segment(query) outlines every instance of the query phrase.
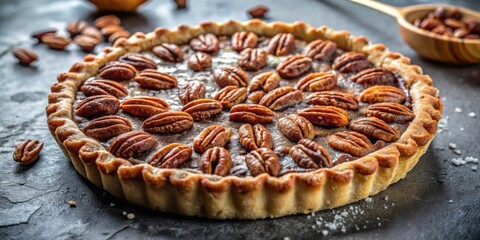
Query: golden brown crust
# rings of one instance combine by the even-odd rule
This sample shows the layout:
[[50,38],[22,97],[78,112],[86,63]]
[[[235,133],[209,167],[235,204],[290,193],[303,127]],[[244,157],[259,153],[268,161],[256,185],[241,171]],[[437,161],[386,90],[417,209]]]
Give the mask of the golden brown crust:
[[[162,211],[175,212],[179,214],[212,218],[243,218],[250,219],[282,216],[297,213],[306,213],[340,206],[363,199],[384,190],[391,184],[404,177],[409,170],[413,168],[435,135],[442,108],[438,90],[432,86],[432,80],[427,75],[423,75],[420,67],[410,64],[410,60],[398,53],[391,52],[382,44],[371,45],[365,37],[354,37],[345,31],[335,31],[326,27],[314,28],[302,22],[290,24],[278,22],[268,23],[258,20],[251,20],[246,22],[228,21],[223,23],[205,22],[197,26],[180,25],[175,29],[158,28],[150,33],[137,33],[128,39],[120,39],[115,42],[113,47],[105,47],[99,55],[87,55],[82,62],[76,63],[69,71],[58,76],[58,83],[53,84],[48,98],[49,104],[46,109],[49,128],[60,146],[77,171],[98,186],[115,195],[133,203]],[[292,33],[296,38],[309,42],[318,39],[334,41],[340,49],[365,53],[373,65],[394,71],[404,78],[410,90],[415,118],[397,142],[361,158],[334,166],[304,173],[292,173],[277,177],[272,177],[265,174],[255,177],[242,178],[233,176],[221,177],[203,174],[198,171],[171,169],[160,169],[146,164],[134,165],[107,152],[101,144],[84,135],[72,119],[72,112],[77,90],[86,79],[97,74],[99,68],[109,61],[115,60],[129,51],[133,53],[151,49],[162,43],[186,44],[191,39],[201,34],[230,35],[239,31],[249,31],[261,36],[271,37],[279,32]]]

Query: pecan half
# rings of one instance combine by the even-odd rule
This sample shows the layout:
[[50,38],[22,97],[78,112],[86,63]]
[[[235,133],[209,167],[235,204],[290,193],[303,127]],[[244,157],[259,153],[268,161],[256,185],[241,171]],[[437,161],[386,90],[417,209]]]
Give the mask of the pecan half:
[[288,55],[292,53],[294,48],[294,42],[295,38],[293,34],[287,33],[279,33],[274,36],[274,37],[270,39],[267,50],[268,53],[277,56],[283,56]]
[[113,15],[106,15],[96,19],[94,22],[95,27],[99,28],[100,29],[109,25],[120,25],[121,23],[121,21],[117,16]]
[[280,81],[280,77],[277,73],[273,72],[266,72],[261,74],[260,74],[253,77],[248,87],[248,92],[251,93],[258,90],[263,90],[266,92],[268,92],[279,86]]
[[232,47],[235,51],[240,52],[245,49],[248,48],[255,48],[257,45],[258,40],[258,36],[255,33],[242,31],[243,32],[237,32],[233,34],[231,39],[232,45]]
[[75,21],[70,21],[67,25],[66,29],[68,33],[69,33],[71,37],[74,37],[80,34],[81,34],[82,30],[88,26],[87,22],[83,21],[79,21],[73,20]]
[[303,95],[301,91],[289,86],[280,87],[273,90],[266,94],[261,100],[259,104],[267,107],[273,110],[280,110],[296,104],[304,100]]
[[116,113],[119,109],[120,105],[119,101],[116,97],[109,95],[97,95],[88,97],[83,100],[76,106],[75,110],[75,114],[81,117],[89,118],[94,117],[109,115]]
[[262,90],[258,90],[258,91],[253,92],[249,94],[247,99],[249,103],[251,103],[258,104],[261,100],[266,94],[266,92]]
[[277,66],[277,71],[280,76],[286,78],[294,78],[299,76],[309,71],[312,65],[312,61],[310,58],[300,55],[295,55],[287,58]]
[[114,115],[109,115],[92,120],[81,129],[87,136],[95,138],[101,141],[106,141],[123,133],[128,132],[132,130],[132,126],[129,120],[123,117],[118,116]]
[[190,56],[190,57],[187,64],[190,69],[197,72],[199,71],[203,71],[210,68],[212,64],[212,60],[210,56],[210,55],[207,54],[202,52],[198,52],[194,54]]
[[334,70],[337,70],[342,73],[348,73],[361,71],[369,66],[369,63],[365,54],[354,52],[347,52],[336,58],[332,66]]
[[350,123],[350,129],[357,132],[361,133],[369,137],[371,137],[385,141],[389,142],[398,139],[400,136],[399,132],[395,129],[382,120],[378,118],[374,117],[366,117],[368,118],[363,118],[355,120]]
[[336,86],[337,84],[337,75],[333,73],[325,72],[314,72],[316,73],[311,73],[304,77],[300,80],[297,83],[296,88],[303,91],[307,91],[314,92],[321,91],[330,90]]
[[312,140],[315,135],[315,131],[314,127],[310,121],[303,117],[296,114],[290,114],[278,120],[278,127],[282,134],[290,140],[296,142],[302,139],[307,139]]
[[141,131],[129,131],[131,132],[124,133],[116,137],[108,148],[108,151],[117,157],[126,158],[134,157],[138,157],[145,153],[146,153],[154,149],[158,144],[158,143],[153,136],[145,132]]
[[240,88],[235,86],[228,86],[223,88],[215,94],[214,99],[220,102],[225,109],[229,109],[235,105],[238,104],[242,103],[246,100],[247,96],[247,89],[244,87]]
[[184,61],[183,60],[183,53],[181,49],[178,45],[169,43],[162,43],[162,44],[153,48],[152,51],[156,56],[165,61],[176,63]]
[[109,25],[107,26],[106,26],[101,29],[100,28],[100,33],[107,39],[113,34],[117,32],[124,31],[126,30],[121,26],[119,25]]
[[304,48],[303,55],[318,61],[329,61],[335,52],[336,52],[337,46],[335,43],[327,40],[316,40],[311,42]]
[[222,111],[222,105],[219,101],[211,99],[198,99],[193,101],[192,101],[185,105],[182,110],[183,111],[191,115],[194,121],[199,121],[210,118],[211,117],[218,114]]
[[220,176],[227,176],[232,166],[232,160],[229,151],[222,147],[214,147],[205,151],[202,155],[200,159],[200,170],[204,173],[208,174],[212,174]]
[[376,117],[385,121],[385,122],[392,123],[392,122],[403,123],[413,120],[415,116],[412,111],[408,108],[400,104],[394,103],[378,103],[370,105],[364,112],[364,115],[368,117]]
[[253,18],[264,18],[266,14],[269,10],[269,8],[263,5],[258,5],[253,7],[249,9],[248,9],[247,13]]
[[289,153],[293,160],[300,166],[304,168],[327,168],[332,166],[332,158],[328,151],[322,146],[313,141],[307,139],[303,139],[298,142],[298,144],[294,146],[290,149]]
[[360,101],[368,103],[379,103],[384,102],[403,103],[406,99],[406,94],[401,89],[391,86],[374,86],[365,90],[360,94],[359,99]]
[[278,156],[271,149],[265,148],[261,148],[252,151],[245,156],[246,165],[253,176],[257,176],[266,173],[272,176],[278,176],[281,169],[281,167]]
[[43,147],[43,143],[38,140],[26,140],[21,143],[22,144],[17,145],[13,153],[13,160],[17,161],[18,162],[22,165],[28,165],[36,161],[39,157],[40,151],[41,151]]
[[38,60],[38,58],[37,54],[33,51],[28,49],[22,48],[14,48],[12,51],[13,55],[18,59],[21,64],[29,65],[34,62]]
[[174,112],[166,112],[157,114],[147,119],[143,122],[142,127],[146,132],[153,133],[164,133],[162,134],[179,133],[185,131],[193,127],[193,119],[188,113],[176,111]]
[[247,86],[249,82],[249,78],[247,74],[240,68],[233,66],[228,65],[226,66],[222,66],[214,70],[213,75],[213,77],[217,84],[222,88],[228,86],[246,87]]
[[113,43],[117,40],[121,38],[127,38],[131,36],[131,33],[129,31],[123,30],[125,31],[119,31],[114,33],[109,36],[108,41],[108,42]]
[[122,111],[131,115],[142,118],[147,118],[160,113],[165,112],[170,108],[167,102],[161,98],[155,97],[140,96],[138,97],[133,97],[123,101],[121,105]]
[[49,28],[47,29],[43,29],[39,31],[35,32],[31,34],[31,37],[34,38],[38,40],[38,43],[42,43],[42,37],[46,35],[53,34],[54,36],[57,32],[57,29],[55,28]]
[[100,42],[103,42],[104,39],[103,36],[100,31],[93,27],[89,26],[87,26],[82,30],[81,35],[88,36],[89,36],[96,39]]
[[359,84],[374,85],[384,85],[393,83],[396,79],[395,75],[391,71],[384,68],[378,67],[374,68],[366,69],[358,73],[351,77],[351,80]]
[[265,50],[256,48],[252,49],[253,48],[247,48],[242,51],[239,56],[238,63],[241,67],[249,71],[256,71],[262,68],[266,65],[267,59],[267,53]]
[[178,94],[179,98],[182,103],[182,104],[186,104],[194,100],[205,98],[206,90],[204,83],[195,80],[190,82],[189,82],[183,87],[179,89]]
[[89,36],[84,35],[80,35],[74,38],[74,42],[85,52],[89,53],[94,51],[95,47],[101,42],[97,39]]
[[219,48],[219,44],[220,44],[218,39],[215,35],[211,34],[203,34],[195,38],[190,41],[190,46],[193,50],[210,54],[214,54],[218,52]]
[[145,88],[157,90],[164,89],[170,89],[176,87],[178,83],[176,78],[174,76],[164,73],[159,72],[156,70],[150,69],[146,69],[139,73],[134,79],[134,81],[135,81]]
[[274,112],[268,108],[264,106],[256,104],[238,104],[231,108],[230,111],[229,119],[233,121],[239,122],[243,122],[253,124],[265,124],[273,122]]
[[248,124],[244,124],[239,128],[238,132],[240,144],[248,151],[255,150],[259,148],[266,148],[273,149],[273,142],[272,137],[269,131],[264,126],[260,124],[255,124],[252,128],[252,125]]
[[199,153],[204,153],[207,149],[215,147],[224,147],[230,140],[232,133],[230,129],[220,125],[213,125],[206,128],[194,139],[193,144],[194,150]]
[[358,100],[354,95],[347,93],[336,91],[325,91],[321,92],[316,92],[311,94],[306,97],[305,102],[315,105],[329,106],[333,106],[349,110],[358,110]]
[[369,139],[364,135],[357,132],[351,131],[345,131],[341,132],[338,132],[331,135],[328,139],[328,144],[333,148],[339,151],[345,152],[356,157],[361,157],[369,153],[373,146]]
[[117,82],[109,80],[91,80],[86,82],[82,85],[81,90],[86,96],[103,95],[111,95],[117,98],[122,98],[127,96],[128,95],[128,91],[125,86]]
[[129,64],[123,63],[116,61],[112,61],[114,62],[109,62],[103,67],[99,70],[99,76],[103,78],[117,81],[128,80],[132,79],[136,74],[136,68]]
[[314,124],[314,125],[328,127],[342,127],[347,125],[349,120],[348,117],[348,112],[343,109],[332,106],[313,106],[299,111],[298,115],[302,116]]
[[177,168],[179,167],[191,158],[192,153],[192,149],[188,146],[178,143],[173,143],[163,147],[153,154],[148,161],[149,164],[156,167],[165,168]]
[[47,45],[50,49],[59,50],[63,50],[70,44],[71,40],[70,38],[66,37],[59,36],[54,34],[47,34],[42,37],[42,42]]
[[140,54],[132,53],[130,53],[120,57],[119,61],[125,63],[129,64],[136,68],[139,72],[140,71],[147,69],[152,69],[156,70],[157,68],[157,64],[152,60]]

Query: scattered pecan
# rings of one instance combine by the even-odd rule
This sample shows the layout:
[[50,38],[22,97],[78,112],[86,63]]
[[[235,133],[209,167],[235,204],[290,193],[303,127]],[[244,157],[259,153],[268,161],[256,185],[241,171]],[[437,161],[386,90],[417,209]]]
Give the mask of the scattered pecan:
[[37,140],[26,140],[21,143],[22,144],[17,145],[13,153],[13,160],[17,161],[18,162],[22,165],[28,165],[36,161],[39,157],[40,151],[41,151],[43,147],[43,143]]
[[42,37],[42,42],[48,46],[50,48],[56,50],[63,50],[70,44],[71,40],[70,38],[60,36],[52,34],[47,34]]
[[230,140],[232,133],[230,129],[220,125],[213,125],[206,128],[194,139],[193,144],[194,150],[199,153],[203,153],[208,149],[215,147],[224,147]]
[[200,168],[202,172],[208,174],[212,174],[220,176],[227,176],[232,166],[232,160],[229,151],[222,147],[214,147],[205,151],[202,155],[200,161]]
[[274,112],[268,108],[261,105],[255,104],[238,104],[231,108],[230,111],[229,119],[233,121],[239,122],[243,122],[253,124],[265,124],[273,122]]
[[211,34],[203,34],[195,38],[190,41],[190,45],[193,50],[210,54],[214,54],[218,52],[220,43],[218,39],[215,35]]
[[257,45],[258,40],[258,36],[255,33],[242,31],[243,32],[237,32],[233,34],[231,39],[232,47],[235,51],[240,52],[245,49],[248,48],[255,48]]
[[38,41],[38,43],[42,43],[42,40],[41,40],[43,36],[48,35],[50,34],[55,35],[57,31],[58,30],[53,28],[51,29],[45,29],[35,32],[31,34],[31,37],[37,39]]
[[163,147],[153,154],[148,161],[149,164],[156,167],[165,168],[177,168],[179,167],[191,158],[192,153],[192,149],[188,146],[178,143],[173,143]]
[[141,71],[147,69],[151,69],[156,70],[157,68],[157,64],[152,60],[140,54],[131,53],[123,56],[119,58],[119,62],[126,63],[131,65],[137,69],[139,71]]
[[160,45],[153,48],[152,51],[156,56],[165,61],[176,63],[184,61],[183,60],[183,53],[181,49],[178,45],[174,44],[166,43],[164,43]]
[[374,117],[366,117],[368,118],[363,118],[355,120],[350,123],[350,129],[357,132],[361,133],[369,137],[371,137],[385,141],[389,142],[398,139],[400,136],[399,132],[395,129],[382,120],[378,118]]
[[252,128],[252,125],[248,124],[243,124],[238,130],[239,139],[240,143],[247,151],[251,151],[260,148],[266,148],[273,149],[273,143],[272,136],[268,130],[264,126],[260,124],[255,124]]
[[98,39],[88,36],[84,35],[79,35],[74,38],[74,42],[85,52],[90,53],[88,52],[93,52],[95,48],[100,42]]
[[364,115],[368,117],[376,117],[381,119],[389,123],[395,122],[400,123],[404,123],[413,120],[415,116],[412,111],[408,108],[400,104],[394,103],[378,103],[370,105],[364,112]]
[[100,33],[106,38],[108,39],[111,35],[117,32],[124,31],[126,30],[121,26],[119,25],[109,25],[100,29]]
[[259,104],[267,107],[273,110],[281,110],[298,103],[304,100],[302,91],[301,91],[289,86],[280,87],[273,90],[266,94],[261,100]]
[[143,122],[142,127],[146,132],[153,133],[159,133],[163,134],[178,133],[185,131],[193,127],[193,118],[189,114],[184,112],[175,111],[173,112],[165,112],[154,115]]
[[314,125],[328,127],[342,127],[347,125],[349,120],[348,117],[348,112],[343,109],[337,107],[331,106],[313,106],[299,111],[298,115],[302,116],[314,124]]
[[129,80],[133,78],[136,74],[136,68],[129,64],[116,61],[112,61],[114,62],[109,62],[99,70],[99,75],[100,77],[112,80],[118,81]]
[[12,51],[13,55],[20,61],[18,62],[25,65],[29,65],[34,62],[38,60],[38,58],[37,54],[33,51],[28,49],[20,48],[14,48]]
[[357,72],[367,68],[369,65],[369,63],[365,54],[354,52],[347,52],[336,58],[332,66],[334,70],[337,70],[342,73],[346,73]]
[[248,76],[242,69],[235,66],[228,65],[226,66],[222,66],[214,70],[213,75],[213,77],[217,84],[222,88],[228,86],[246,87],[247,86],[249,82],[249,78]]
[[127,96],[128,95],[128,91],[125,86],[117,82],[109,80],[103,80],[100,79],[96,80],[90,80],[84,83],[80,89],[86,96],[103,95],[111,95],[117,98],[122,98]]
[[142,71],[134,78],[134,82],[135,81],[145,88],[157,90],[165,89],[169,89],[177,87],[177,80],[174,76],[151,69],[146,69]]
[[178,9],[183,9],[187,8],[187,0],[175,0],[175,4],[176,3]]
[[266,13],[269,11],[268,7],[267,7],[263,5],[258,5],[256,6],[251,8],[247,11],[249,15],[253,18],[264,18]]
[[111,25],[120,25],[121,23],[121,21],[117,16],[113,15],[106,15],[96,19],[94,22],[95,27],[101,29],[106,26]]
[[88,36],[89,36],[96,39],[100,42],[102,42],[104,40],[103,36],[100,31],[93,27],[87,26],[82,30],[81,35]]
[[316,73],[311,73],[301,79],[297,82],[296,88],[303,91],[307,91],[314,92],[321,91],[330,90],[336,86],[337,84],[337,75],[333,73],[325,72],[314,72]]
[[307,139],[312,140],[315,135],[315,131],[314,127],[310,121],[303,117],[296,114],[290,114],[278,120],[278,127],[285,137],[292,141],[297,142],[303,139]]
[[289,153],[294,161],[300,166],[304,168],[327,168],[332,166],[332,158],[328,151],[322,146],[313,141],[306,139],[301,139],[296,146],[291,147]]
[[116,137],[112,142],[107,150],[117,157],[123,158],[138,157],[145,153],[146,153],[154,149],[158,144],[158,143],[153,136],[145,132],[141,131],[131,131],[122,134]]
[[266,94],[266,92],[262,90],[257,90],[259,91],[255,91],[249,94],[247,99],[249,103],[251,103],[258,104],[261,100]]
[[288,55],[292,53],[294,48],[294,42],[295,38],[293,34],[287,33],[279,33],[274,36],[274,37],[270,39],[267,50],[268,53],[277,56],[283,56]]
[[391,86],[374,86],[365,90],[360,94],[359,99],[360,101],[368,103],[379,103],[384,102],[403,103],[406,99],[406,94],[401,89]]
[[306,97],[305,102],[315,105],[329,106],[333,106],[349,110],[358,110],[358,100],[354,95],[347,93],[336,91],[324,91],[320,92],[316,92],[311,94]]
[[82,30],[88,26],[87,22],[74,20],[75,21],[70,21],[67,25],[66,31],[69,33],[71,37],[74,37],[80,34],[81,34]]
[[198,72],[199,71],[203,71],[210,68],[212,64],[212,60],[210,56],[210,55],[207,54],[202,52],[198,52],[192,55],[191,55],[188,61],[188,67],[194,71]]
[[129,31],[123,30],[125,31],[119,31],[115,32],[109,36],[108,41],[108,42],[113,43],[117,40],[121,38],[127,38],[131,36],[131,33]]
[[294,78],[299,76],[309,71],[312,65],[312,61],[310,58],[300,55],[295,55],[287,58],[277,66],[277,71],[280,76],[286,78]]
[[357,132],[351,131],[344,131],[331,134],[328,139],[328,144],[333,148],[339,151],[345,152],[350,154],[356,157],[361,157],[369,153],[373,146],[369,139],[364,135]]
[[94,117],[109,115],[116,113],[119,109],[120,105],[119,101],[116,97],[109,95],[97,95],[88,97],[83,100],[76,106],[75,110],[75,114],[81,117],[89,118]]
[[164,99],[156,97],[138,96],[140,97],[133,97],[123,101],[121,105],[122,111],[131,115],[142,118],[148,118],[152,116],[160,113],[165,112],[169,109],[169,105]]
[[302,54],[314,60],[321,61],[329,61],[336,51],[337,47],[337,45],[333,42],[326,40],[317,40],[310,42],[305,48]]
[[272,176],[278,176],[281,169],[281,167],[278,156],[271,149],[265,148],[261,148],[252,151],[245,156],[246,165],[253,176],[257,176],[266,173]]
[[229,109],[235,105],[238,104],[242,103],[246,100],[247,94],[247,89],[243,87],[241,88],[234,86],[228,86],[223,88],[215,94],[214,99],[220,102],[222,105],[224,109]]
[[219,114],[222,110],[222,105],[219,101],[211,99],[199,99],[191,101],[183,107],[182,111],[183,111],[191,115],[194,121],[199,121],[210,118],[215,115]]
[[255,71],[259,70],[265,66],[267,61],[267,53],[265,50],[256,48],[252,49],[253,48],[246,48],[240,53],[238,61],[239,66],[249,71]]
[[182,104],[186,104],[194,100],[205,98],[206,90],[206,89],[205,85],[201,82],[195,80],[190,82],[189,82],[183,87],[179,89],[178,94],[179,98],[182,103]]
[[253,77],[248,87],[248,92],[251,93],[257,90],[263,90],[266,92],[268,92],[272,90],[278,86],[280,82],[280,77],[277,73],[273,72],[267,72],[260,74]]
[[396,79],[395,75],[391,71],[384,68],[378,67],[374,68],[372,68],[364,70],[352,76],[351,80],[359,84],[374,85],[384,85],[393,83]]
[[92,137],[98,139],[102,141],[106,141],[123,133],[128,132],[132,130],[132,126],[129,120],[123,117],[118,116],[114,115],[109,115],[92,120],[81,129],[87,136]]

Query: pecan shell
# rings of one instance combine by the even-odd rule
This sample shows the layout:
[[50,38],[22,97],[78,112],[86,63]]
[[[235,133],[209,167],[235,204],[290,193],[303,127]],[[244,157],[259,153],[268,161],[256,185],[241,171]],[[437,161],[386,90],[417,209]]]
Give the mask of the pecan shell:
[[246,87],[247,86],[249,82],[249,78],[247,74],[240,68],[233,66],[228,65],[226,66],[222,66],[214,70],[213,75],[213,77],[217,84],[222,88],[228,86]]
[[299,76],[309,71],[312,66],[312,61],[310,58],[300,55],[295,55],[287,58],[277,66],[277,71],[280,76],[286,78],[294,78]]
[[358,73],[351,77],[351,80],[359,84],[372,85],[385,85],[395,83],[396,79],[395,75],[391,71],[384,68],[378,67],[374,68],[366,69]]
[[415,116],[412,111],[408,108],[400,104],[394,103],[378,103],[370,105],[364,112],[364,115],[368,117],[376,117],[385,121],[385,122],[392,123],[392,122],[403,123],[413,120]]
[[303,139],[298,142],[298,144],[294,146],[290,149],[289,153],[293,160],[300,166],[304,168],[327,168],[332,166],[332,158],[328,151],[322,146],[313,141],[307,139]]
[[120,62],[129,64],[133,66],[139,71],[141,71],[147,69],[151,69],[156,70],[157,68],[157,64],[152,60],[140,54],[138,54],[130,53],[123,56],[119,59]]
[[205,98],[206,90],[206,89],[205,85],[201,82],[195,80],[190,82],[189,82],[183,87],[179,89],[178,94],[179,98],[182,103],[182,104],[186,104],[194,100]]
[[202,52],[198,52],[194,54],[190,56],[190,57],[187,64],[190,69],[197,72],[206,70],[210,68],[212,64],[212,60],[210,56],[210,55],[207,54]]
[[315,105],[329,106],[333,106],[349,110],[358,110],[358,100],[354,95],[347,93],[336,91],[325,91],[321,92],[316,92],[311,94],[306,97],[305,102]]
[[239,128],[238,132],[240,144],[248,151],[256,150],[260,148],[264,148],[273,149],[273,140],[271,135],[269,131],[261,124],[257,124],[253,126],[249,124],[244,124]]
[[115,113],[119,110],[120,104],[119,100],[113,96],[109,95],[97,95],[88,97],[83,100],[77,105],[75,110],[75,114],[81,117],[89,118],[94,117],[109,115],[111,115]]
[[131,115],[142,118],[147,118],[160,113],[165,112],[170,108],[167,102],[161,98],[155,97],[139,96],[141,97],[133,97],[123,101],[121,105],[122,111]]
[[223,88],[215,94],[214,99],[215,100],[219,101],[222,105],[224,109],[229,109],[235,105],[238,104],[242,103],[246,100],[247,96],[247,89],[243,87],[241,88],[234,86],[228,86]]
[[13,153],[13,160],[17,161],[18,162],[22,165],[28,165],[36,161],[39,157],[40,151],[41,151],[43,147],[43,143],[37,140],[26,140],[21,143],[22,144],[17,145]]
[[81,90],[86,96],[103,95],[111,95],[117,98],[122,98],[127,96],[128,94],[128,90],[121,84],[117,82],[109,80],[91,80],[86,82],[82,85]]
[[365,54],[354,52],[347,52],[336,58],[332,66],[334,70],[337,70],[342,73],[346,73],[357,72],[367,68],[369,65],[369,63]]
[[255,33],[242,31],[243,32],[237,32],[233,34],[231,39],[232,45],[232,47],[235,51],[240,52],[245,49],[250,48],[255,48],[257,45],[258,40],[258,36]]
[[243,122],[253,124],[265,124],[273,122],[274,112],[270,109],[264,106],[256,104],[238,104],[231,108],[230,111],[229,119],[233,121],[239,122]]
[[162,43],[162,44],[153,48],[152,51],[156,56],[165,61],[175,63],[182,62],[183,60],[183,53],[181,49],[178,45],[169,43]]
[[179,167],[191,158],[192,153],[192,149],[188,146],[178,143],[173,143],[163,147],[156,152],[149,158],[148,163],[153,166],[163,168],[177,168]]
[[218,52],[219,48],[219,44],[220,44],[218,39],[215,35],[211,34],[203,34],[195,38],[190,41],[190,45],[193,50],[210,54],[214,54]]
[[336,51],[337,47],[337,45],[333,42],[326,40],[317,40],[310,42],[305,48],[302,54],[314,60],[321,61],[329,61]]
[[321,91],[330,90],[336,86],[337,84],[337,75],[333,73],[325,72],[314,72],[316,73],[311,73],[299,80],[296,86],[296,88],[303,91],[316,92]]
[[287,33],[279,33],[274,36],[274,37],[270,39],[267,50],[268,53],[277,56],[283,56],[288,55],[292,53],[294,48],[294,42],[295,38],[293,34]]
[[252,49],[253,48],[246,48],[240,53],[238,61],[239,66],[240,66],[248,71],[255,71],[259,70],[265,66],[267,61],[267,53],[265,50],[256,48]]
[[99,75],[97,76],[107,79],[118,81],[129,80],[133,78],[136,74],[136,70],[135,67],[129,64],[116,61],[115,61],[107,63],[104,67],[102,67],[99,71]]
[[355,120],[350,123],[350,129],[357,132],[361,133],[369,137],[371,137],[388,142],[393,141],[399,138],[400,136],[399,132],[395,129],[382,120],[378,118],[374,117],[366,117],[368,118],[363,118]]
[[281,167],[278,156],[270,149],[266,148],[261,148],[252,151],[245,156],[246,165],[253,176],[257,176],[266,173],[272,176],[276,176],[280,173]]
[[139,73],[134,79],[134,81],[135,81],[145,88],[157,90],[165,89],[169,89],[177,87],[178,83],[176,78],[174,76],[164,73],[162,73],[152,69],[146,69]]
[[348,117],[348,112],[343,109],[332,106],[313,106],[302,110],[297,114],[305,118],[315,125],[319,126],[330,127],[342,127],[347,125],[349,120]]
[[261,100],[259,104],[267,107],[273,110],[280,110],[296,104],[304,100],[302,91],[301,91],[289,86],[280,87],[273,90],[266,94]]
[[365,90],[360,94],[359,99],[360,101],[368,103],[379,103],[383,102],[402,103],[406,100],[406,94],[401,89],[391,86],[374,86]]
[[138,157],[145,153],[149,152],[155,148],[158,144],[158,143],[153,136],[145,132],[141,131],[129,131],[131,132],[124,133],[116,137],[108,148],[108,151],[117,157],[126,158],[134,157]]
[[183,111],[191,115],[194,121],[199,121],[210,118],[215,115],[219,114],[222,110],[222,105],[219,101],[211,99],[198,99],[193,101],[192,101],[185,105],[182,110]]
[[208,149],[215,147],[224,147],[230,140],[232,133],[230,129],[220,125],[213,125],[206,128],[194,139],[193,144],[194,150],[199,153],[203,153]]
[[157,114],[147,119],[142,123],[142,127],[145,132],[154,133],[170,134],[171,133],[179,133],[187,130],[193,128],[193,119],[188,113],[182,112],[176,111],[178,112],[166,112]]
[[338,132],[329,136],[328,140],[328,144],[333,148],[339,151],[345,152],[353,156],[357,157],[361,157],[369,153],[373,146],[369,139],[364,135],[357,132],[351,131],[344,131],[342,132]]
[[208,174],[212,174],[220,176],[224,176],[228,175],[230,170],[232,166],[232,160],[229,151],[222,147],[214,147],[205,151],[202,155],[200,159],[200,170],[204,173]]
[[296,114],[291,114],[278,120],[278,127],[282,134],[290,140],[296,142],[300,141],[302,139],[307,139],[312,140],[315,135],[315,130],[313,124],[305,118]]
[[123,117],[118,116],[114,115],[109,115],[92,120],[81,129],[87,136],[95,138],[101,141],[106,141],[121,134],[128,132],[132,130],[132,126],[129,120]]
[[280,81],[280,77],[277,73],[273,72],[266,72],[261,74],[260,74],[253,77],[248,87],[248,92],[251,93],[258,90],[263,90],[266,92],[268,92],[279,86]]

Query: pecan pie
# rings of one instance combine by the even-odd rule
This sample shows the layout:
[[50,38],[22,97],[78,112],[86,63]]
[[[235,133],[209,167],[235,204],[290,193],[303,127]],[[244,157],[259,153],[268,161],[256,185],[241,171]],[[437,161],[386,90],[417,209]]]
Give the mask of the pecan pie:
[[335,31],[326,27],[315,28],[301,22],[290,24],[252,20],[244,23],[233,21],[222,23],[206,22],[194,27],[182,25],[175,29],[159,28],[149,34],[137,33],[130,37],[117,39],[113,46],[104,48],[98,55],[89,55],[58,76],[58,83],[52,84],[47,111],[49,128],[60,146],[77,171],[96,185],[129,202],[156,210],[212,218],[245,218],[250,219],[281,216],[333,208],[357,201],[380,192],[406,176],[427,149],[436,132],[442,109],[438,90],[432,86],[432,80],[407,58],[398,53],[391,52],[382,44],[371,45],[365,37],[354,37],[344,31]]

